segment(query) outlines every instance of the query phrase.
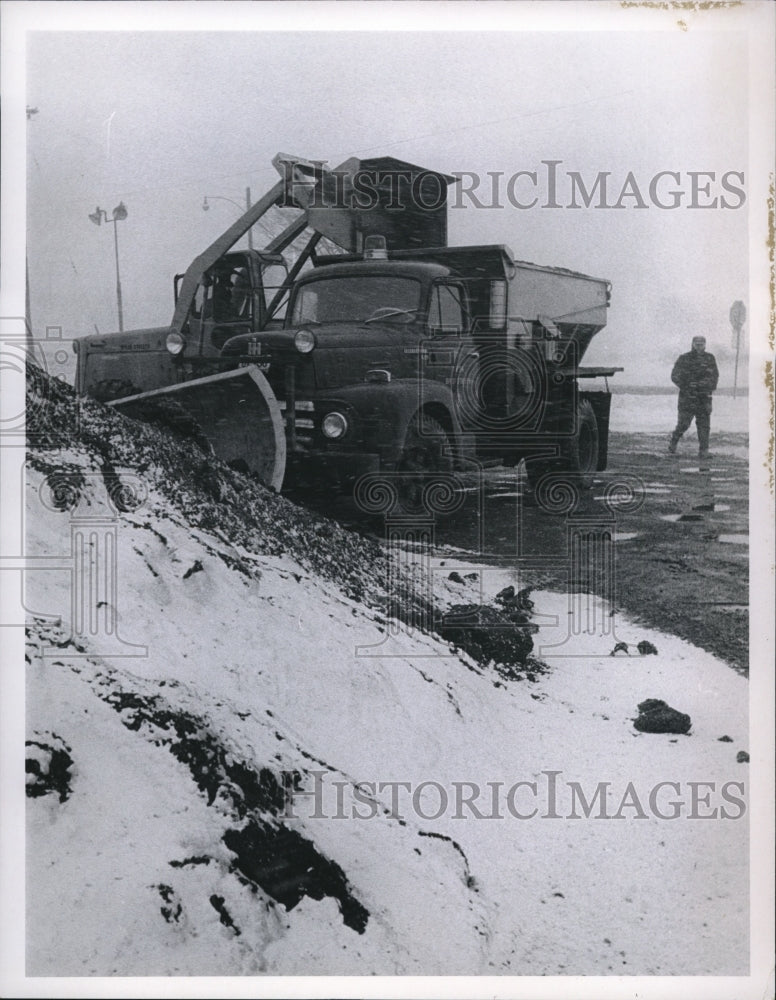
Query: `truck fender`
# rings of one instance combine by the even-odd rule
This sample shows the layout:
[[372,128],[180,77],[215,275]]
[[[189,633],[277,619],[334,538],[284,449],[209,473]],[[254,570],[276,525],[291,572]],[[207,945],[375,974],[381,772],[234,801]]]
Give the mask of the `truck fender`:
[[419,382],[415,379],[399,379],[388,383],[365,383],[341,389],[337,393],[337,398],[350,405],[365,426],[369,439],[365,441],[366,448],[379,451],[382,463],[391,464],[399,461],[409,423],[419,410],[425,410],[445,428],[454,452],[458,457],[461,428],[455,412],[453,396],[449,386],[428,380]]

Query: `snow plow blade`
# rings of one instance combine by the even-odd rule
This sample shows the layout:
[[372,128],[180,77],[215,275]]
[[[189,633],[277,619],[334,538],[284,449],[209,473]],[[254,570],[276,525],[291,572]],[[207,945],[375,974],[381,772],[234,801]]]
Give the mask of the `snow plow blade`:
[[267,380],[256,366],[244,368],[196,379],[139,394],[113,400],[109,404],[132,418],[171,426],[193,436],[201,435],[209,442],[218,457],[237,468],[246,469],[271,489],[279,492],[283,482],[286,463],[286,444],[282,415],[276,398]]

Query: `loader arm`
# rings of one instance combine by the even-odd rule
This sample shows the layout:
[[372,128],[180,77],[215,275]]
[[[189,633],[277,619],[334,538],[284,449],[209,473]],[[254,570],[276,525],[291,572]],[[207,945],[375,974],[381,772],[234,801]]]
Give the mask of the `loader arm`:
[[[171,325],[172,330],[181,333],[194,300],[197,288],[206,273],[271,208],[283,199],[284,205],[295,204],[301,211],[299,217],[292,222],[264,248],[267,253],[281,252],[310,225],[308,206],[315,204],[316,196],[329,172],[321,170],[321,165],[301,158],[278,154],[272,161],[282,178],[190,264],[182,279]],[[350,173],[356,168],[358,161],[349,158],[332,173]],[[299,183],[293,169],[287,169],[288,162],[301,170],[308,180],[306,184]],[[314,236],[303,253],[305,260],[317,240]],[[286,282],[280,293],[275,298],[275,303],[279,301],[290,282]]]
[[281,179],[272,188],[190,264],[182,280],[171,325],[172,329],[180,333],[193,303],[197,288],[201,282],[206,271],[210,268],[284,195],[285,185]]
[[[286,195],[291,196],[303,213],[265,246],[265,253],[281,253],[309,227],[314,231],[300,252],[294,265],[290,268],[286,280],[267,305],[267,316],[271,318],[287,291],[291,288],[304,265],[311,256],[324,233],[316,224],[316,218],[320,226],[321,208],[315,209],[316,198],[326,197],[323,188],[327,176],[340,175],[349,178],[358,170],[359,161],[352,158],[341,163],[330,175],[326,172],[316,173],[320,164],[280,154],[273,159],[273,165],[283,175],[286,182]],[[292,182],[293,174],[287,171],[288,163],[301,165],[304,172],[316,178],[315,183],[297,188]],[[348,251],[352,250],[352,233],[327,227],[329,239]],[[307,208],[313,208],[312,217]]]
[[[287,291],[291,288],[305,263],[312,255],[321,237],[320,233],[314,232],[288,272],[287,278],[267,306],[267,316],[271,318],[278,307]],[[290,226],[286,233],[290,231]]]

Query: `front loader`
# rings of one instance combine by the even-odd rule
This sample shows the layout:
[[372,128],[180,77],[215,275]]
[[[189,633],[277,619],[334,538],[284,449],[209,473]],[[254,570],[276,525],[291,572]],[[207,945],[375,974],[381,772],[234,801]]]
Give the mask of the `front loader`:
[[[595,471],[605,468],[610,396],[608,390],[581,391],[578,380],[611,376],[618,368],[583,369],[579,363],[592,338],[605,326],[610,283],[571,271],[518,262],[505,246],[448,247],[445,192],[455,178],[387,157],[347,161],[331,172],[321,163],[278,155],[273,162],[282,179],[175,279],[175,311],[170,326],[78,340],[77,391],[105,401],[134,417],[192,425],[209,440],[216,454],[278,490],[287,482],[315,479],[350,488],[365,473],[387,473],[399,481],[490,463],[514,464],[525,459],[530,478],[561,470],[588,486]],[[231,250],[239,238],[275,205],[298,209],[297,217],[262,250]],[[304,234],[306,239],[290,267],[282,254]],[[324,238],[341,252],[320,254]]]
[[[196,421],[218,455],[249,470],[278,491],[284,478],[286,454],[280,405],[257,366],[248,373],[222,351],[227,342],[238,335],[282,326],[290,290],[324,238],[346,251],[359,251],[375,231],[388,232],[398,245],[446,242],[446,210],[444,202],[435,209],[388,214],[383,207],[397,199],[396,177],[405,186],[410,178],[422,194],[424,185],[447,185],[454,179],[389,158],[347,161],[331,172],[322,163],[279,154],[272,161],[282,178],[192,262],[184,274],[175,276],[175,310],[169,326],[79,338],[73,343],[77,356],[76,391],[110,404],[133,417],[157,419],[164,409],[168,415],[183,410]],[[261,250],[231,251],[238,240],[275,206],[298,209],[297,217]],[[283,254],[302,234],[307,237],[290,267]],[[361,183],[362,208],[353,204],[353,183]]]

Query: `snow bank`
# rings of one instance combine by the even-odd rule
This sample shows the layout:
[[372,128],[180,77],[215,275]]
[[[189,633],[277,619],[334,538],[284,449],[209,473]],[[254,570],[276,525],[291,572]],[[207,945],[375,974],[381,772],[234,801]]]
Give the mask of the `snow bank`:
[[[62,558],[61,568],[29,575],[30,649],[27,675],[28,739],[38,769],[44,744],[68,747],[67,791],[27,799],[27,972],[36,976],[385,974],[410,975],[745,975],[748,934],[748,767],[736,755],[747,748],[747,682],[710,654],[615,615],[590,596],[588,631],[568,629],[577,596],[534,593],[535,651],[550,669],[512,682],[412,625],[386,617],[385,556],[377,547],[265,493],[218,465],[203,487],[202,458],[94,406],[67,435],[68,451],[57,450],[54,429],[65,427],[73,402],[63,393],[53,423],[29,464],[27,554]],[[508,570],[479,567],[446,557],[409,576],[434,582],[432,593],[415,592],[411,606],[437,621],[446,606],[489,601],[513,579]],[[73,633],[73,593],[67,559],[77,536],[91,558],[109,535],[117,585],[84,595],[93,628]],[[644,699],[661,698],[693,719],[690,736],[637,733],[632,723]],[[127,482],[142,471],[141,501],[111,515],[110,475]],[[70,504],[51,502],[51,471],[66,472],[78,495]],[[642,639],[657,647],[657,656],[633,652]],[[609,656],[617,640],[632,652]]]

